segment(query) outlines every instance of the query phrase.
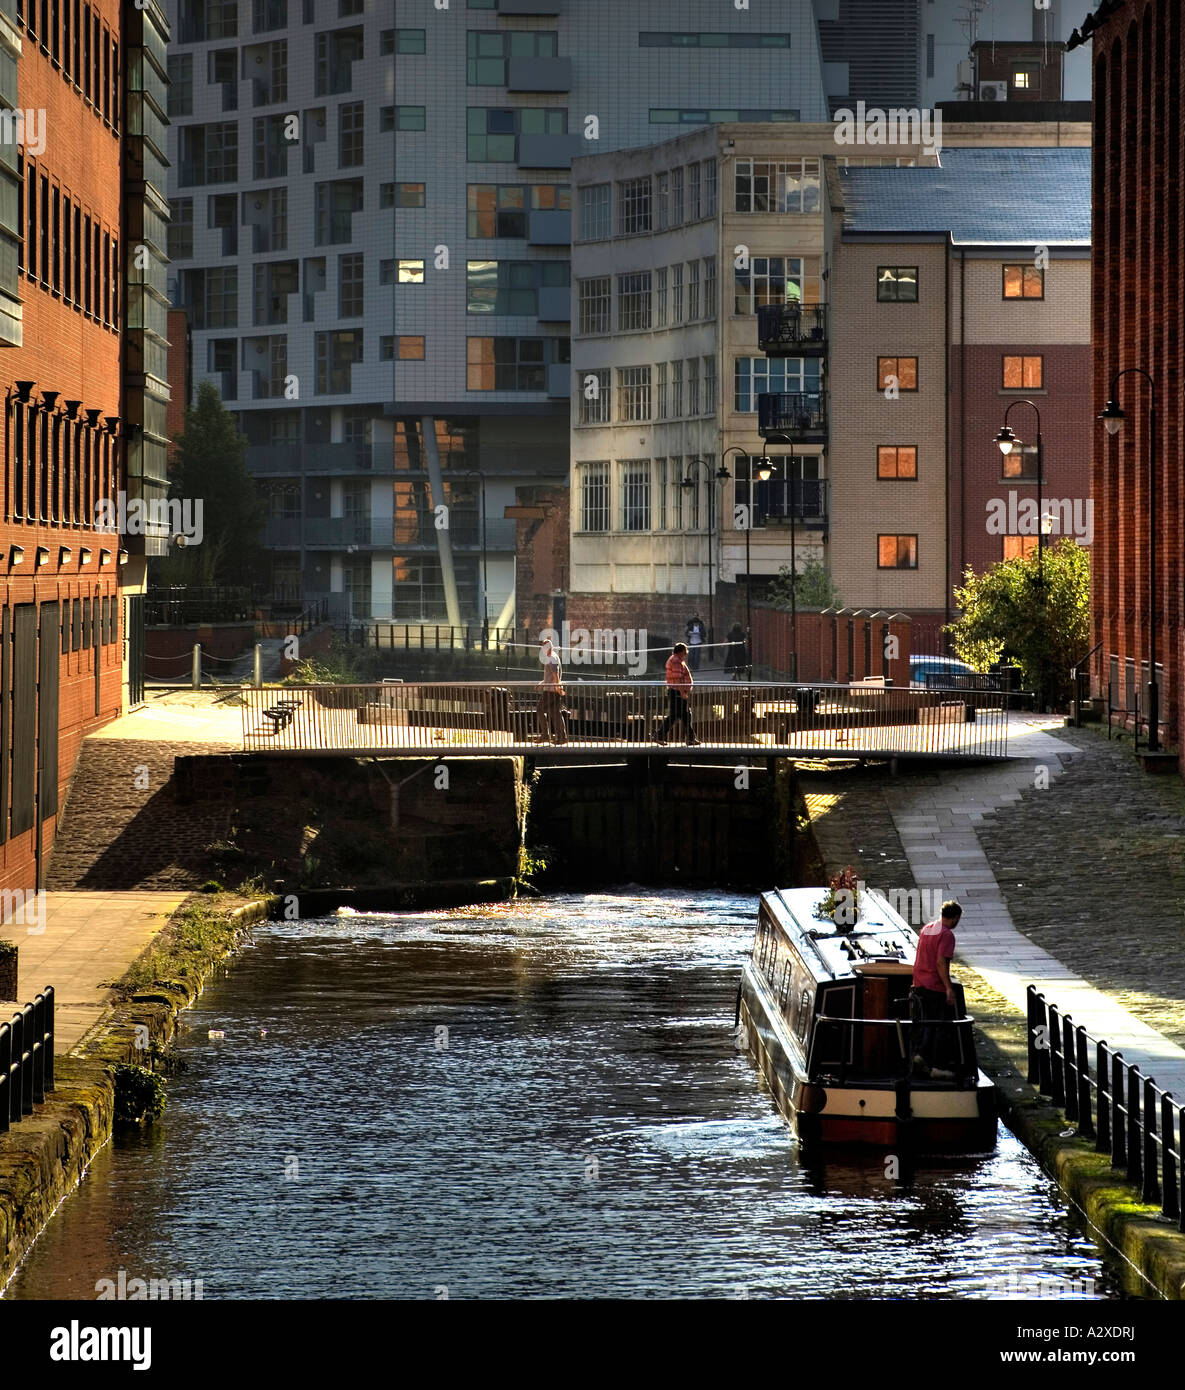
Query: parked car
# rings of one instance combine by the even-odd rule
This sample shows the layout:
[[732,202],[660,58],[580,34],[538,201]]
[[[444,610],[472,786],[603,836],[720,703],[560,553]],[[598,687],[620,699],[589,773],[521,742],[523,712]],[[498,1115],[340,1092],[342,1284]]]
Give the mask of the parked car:
[[[973,677],[979,674],[968,664],[958,659],[936,656],[913,658],[910,663],[910,685],[911,689],[942,688],[951,676]],[[950,681],[949,685],[954,685],[955,681]]]

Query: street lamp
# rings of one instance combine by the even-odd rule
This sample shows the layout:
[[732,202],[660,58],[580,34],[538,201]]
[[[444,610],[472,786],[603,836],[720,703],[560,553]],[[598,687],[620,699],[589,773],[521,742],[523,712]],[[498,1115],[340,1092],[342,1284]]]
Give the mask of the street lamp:
[[481,470],[468,470],[465,475],[466,479],[477,477],[479,482],[480,532],[482,600],[481,608],[482,622],[483,651],[488,643],[488,579],[486,533],[485,476]]
[[[702,458],[688,458],[689,465],[702,465],[707,471],[707,524],[708,558],[709,643],[713,640],[714,626],[713,542],[714,490],[712,486],[713,480],[721,482],[727,481],[731,476],[722,462],[713,479],[710,462]],[[689,473],[681,482],[681,487],[689,492],[697,487],[697,479]]]
[[1004,422],[995,439],[1002,455],[1007,458],[1022,442],[1009,427],[1007,421],[1012,409],[1018,405],[1026,405],[1032,408],[1037,420],[1036,451],[1037,512],[1038,518],[1038,585],[1043,588],[1043,550],[1045,533],[1043,507],[1043,440],[1040,411],[1037,405],[1029,399],[1019,399],[1011,402],[1005,411]]
[[1143,377],[1148,383],[1149,395],[1148,501],[1149,537],[1148,545],[1149,665],[1148,717],[1149,723],[1148,752],[1160,751],[1159,730],[1159,695],[1156,671],[1156,567],[1157,563],[1156,498],[1156,451],[1157,429],[1154,378],[1142,367],[1132,367],[1119,371],[1112,379],[1108,402],[1098,418],[1102,420],[1109,435],[1116,436],[1123,421],[1127,418],[1118,401],[1118,383],[1123,376],[1134,373]]
[[[797,492],[794,468],[794,440],[784,433],[773,433],[766,436],[766,444],[772,442],[789,447],[788,464],[788,479],[790,487],[791,598],[792,681],[797,681],[798,669],[797,624],[797,599],[796,588],[797,578],[796,555]],[[758,468],[758,478],[762,481],[768,481],[775,466],[775,460],[763,455]]]

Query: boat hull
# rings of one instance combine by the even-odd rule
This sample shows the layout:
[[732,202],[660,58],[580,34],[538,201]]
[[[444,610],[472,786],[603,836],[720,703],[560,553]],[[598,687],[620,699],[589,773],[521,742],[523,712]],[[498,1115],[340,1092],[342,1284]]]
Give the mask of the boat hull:
[[741,984],[740,1023],[750,1052],[776,1102],[805,1145],[870,1146],[895,1152],[958,1153],[988,1152],[996,1146],[998,1107],[995,1087],[981,1071],[974,1086],[948,1087],[929,1082],[914,1085],[906,1078],[854,1081],[839,1085],[814,1081],[807,1074],[804,1052],[754,972],[747,965]]

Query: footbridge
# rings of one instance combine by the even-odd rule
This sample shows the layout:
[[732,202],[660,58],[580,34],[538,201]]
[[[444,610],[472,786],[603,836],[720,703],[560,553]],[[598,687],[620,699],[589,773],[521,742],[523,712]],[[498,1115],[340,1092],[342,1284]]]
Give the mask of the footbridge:
[[1009,758],[1009,696],[996,691],[893,688],[879,681],[844,684],[696,683],[689,701],[691,729],[683,723],[668,724],[669,694],[662,681],[565,682],[562,716],[543,707],[539,683],[384,683],[242,689],[242,742],[244,751],[312,755],[527,755],[558,761],[621,761],[624,756],[673,756],[703,760],[750,755],[808,759],[897,758],[942,762]]

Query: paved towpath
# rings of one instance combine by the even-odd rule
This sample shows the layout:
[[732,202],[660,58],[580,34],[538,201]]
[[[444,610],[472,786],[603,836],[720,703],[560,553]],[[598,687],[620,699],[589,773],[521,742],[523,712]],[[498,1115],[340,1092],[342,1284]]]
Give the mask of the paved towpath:
[[[960,899],[966,911],[958,935],[958,957],[1023,1014],[1027,984],[1036,983],[1049,999],[1181,1100],[1185,1097],[1185,971],[1180,890],[1185,887],[1185,791],[1176,778],[1150,778],[1140,770],[1129,750],[1090,731],[1063,731],[1033,721],[1023,737],[1024,758],[1002,764],[946,770],[927,776],[883,780],[867,792],[887,807],[896,835],[886,835],[883,823],[871,854],[858,865],[872,888],[917,887]],[[861,787],[855,785],[844,796],[849,845],[860,838]],[[826,815],[824,779],[807,779],[808,805]]]

